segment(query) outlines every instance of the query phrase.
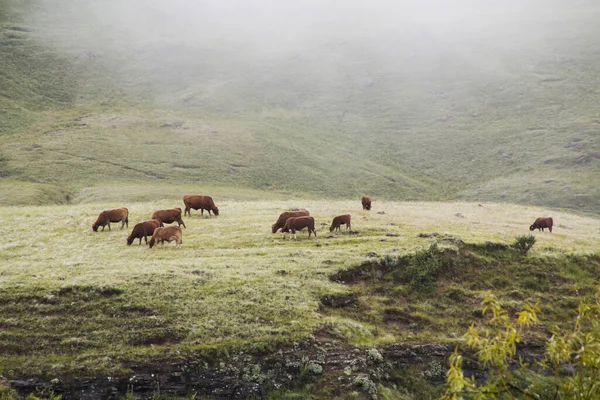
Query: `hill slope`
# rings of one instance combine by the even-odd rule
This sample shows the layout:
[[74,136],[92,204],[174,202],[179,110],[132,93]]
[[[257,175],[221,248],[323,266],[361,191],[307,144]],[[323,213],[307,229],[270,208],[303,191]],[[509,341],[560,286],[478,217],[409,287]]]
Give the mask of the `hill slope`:
[[[577,8],[559,0],[539,10],[525,5],[521,14],[498,9],[493,19],[475,6],[476,16],[489,25],[451,21],[403,20],[401,27],[382,18],[381,26],[356,26],[352,15],[316,22],[301,36],[292,27],[278,39],[266,40],[259,28],[246,25],[246,38],[210,21],[212,9],[204,17],[172,7],[150,15],[134,1],[103,6],[82,0],[65,3],[49,0],[1,1],[2,72],[0,173],[5,187],[22,181],[48,195],[48,184],[55,186],[49,196],[54,202],[68,201],[87,185],[166,182],[176,184],[211,182],[219,185],[307,193],[320,197],[356,197],[365,193],[388,199],[455,199],[509,201],[597,211],[600,198],[598,180],[600,165],[598,101],[600,47],[595,39],[600,32],[594,18],[600,6],[582,0]],[[18,204],[16,197],[5,195],[3,204]]]

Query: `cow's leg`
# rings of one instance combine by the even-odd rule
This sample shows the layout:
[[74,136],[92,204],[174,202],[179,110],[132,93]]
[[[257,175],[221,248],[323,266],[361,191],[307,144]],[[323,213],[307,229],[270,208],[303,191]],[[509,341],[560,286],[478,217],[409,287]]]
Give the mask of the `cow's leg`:
[[111,229],[110,224],[110,222],[107,224],[110,232]]
[[141,245],[141,239],[143,238],[139,237],[139,242],[138,246]]
[[102,226],[102,231],[104,231],[105,227],[105,225]]
[[551,234],[552,232],[552,226],[549,226],[549,230]]

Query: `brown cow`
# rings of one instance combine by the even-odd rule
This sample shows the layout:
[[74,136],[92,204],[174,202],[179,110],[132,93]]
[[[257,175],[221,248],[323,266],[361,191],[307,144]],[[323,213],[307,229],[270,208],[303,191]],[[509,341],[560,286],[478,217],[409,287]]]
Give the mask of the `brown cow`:
[[275,224],[272,225],[272,233],[276,233],[279,229],[283,229],[287,220],[292,217],[309,216],[310,214],[308,210],[300,210],[298,211],[290,211],[281,213],[278,219]]
[[201,209],[201,216],[203,215],[203,211],[207,209],[210,218],[212,210],[215,216],[219,216],[219,210],[215,205],[212,198],[213,197],[201,195],[186,195],[183,199],[185,206],[184,217],[187,213],[191,218],[191,209]]
[[160,222],[160,226],[164,226],[164,224],[169,224],[174,222],[178,222],[178,226],[183,225],[185,229],[186,226],[181,217],[182,212],[181,208],[171,208],[173,209],[156,210],[152,215],[152,219],[156,219]]
[[331,227],[330,228],[330,232],[332,232],[335,230],[341,230],[340,226],[345,223],[347,229],[351,229],[351,216],[348,214],[346,214],[344,215],[337,216],[333,218]]
[[363,196],[361,199],[362,206],[363,210],[370,210],[371,208],[371,198],[368,196]]
[[173,226],[167,227],[160,227],[155,229],[153,233],[148,247],[152,248],[156,244],[161,243],[164,245],[164,241],[170,242],[174,240],[176,241],[176,247],[181,247],[182,241],[182,232],[180,228]]
[[548,228],[551,234],[552,230],[553,222],[553,219],[550,217],[541,217],[536,219],[534,223],[530,227],[530,231],[532,231],[536,229],[536,228],[541,231],[544,231],[544,228]]
[[155,229],[159,227],[161,223],[157,220],[153,219],[151,220],[144,221],[135,225],[131,234],[127,239],[127,245],[131,245],[134,239],[139,238],[139,245],[141,245],[141,240],[143,237],[147,245],[147,236],[152,236]]
[[292,217],[288,218],[282,231],[283,236],[286,232],[290,232],[294,235],[294,239],[296,239],[296,230],[301,230],[308,227],[308,236],[310,239],[311,232],[314,233],[316,239],[317,235],[314,226],[314,218],[310,216],[301,216],[299,217]]
[[93,231],[97,232],[99,226],[102,226],[102,231],[104,231],[105,226],[108,225],[110,231],[110,223],[122,222],[121,229],[126,225],[128,229],[128,209],[123,207],[124,208],[109,209],[102,211],[95,222],[92,226]]

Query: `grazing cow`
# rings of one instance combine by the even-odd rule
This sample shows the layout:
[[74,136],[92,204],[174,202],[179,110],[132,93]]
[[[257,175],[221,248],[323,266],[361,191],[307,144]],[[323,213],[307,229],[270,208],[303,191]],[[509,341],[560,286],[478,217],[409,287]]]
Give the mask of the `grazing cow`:
[[176,241],[176,247],[181,247],[182,241],[182,233],[181,228],[173,226],[167,227],[159,227],[154,230],[152,237],[149,243],[149,247],[152,248],[156,244],[161,243],[164,245],[164,241],[170,242],[174,240]]
[[152,219],[159,220],[161,228],[165,224],[169,224],[174,222],[178,222],[178,226],[183,225],[185,229],[186,226],[181,217],[182,212],[181,208],[171,208],[173,209],[156,210],[152,215]]
[[203,215],[203,211],[207,209],[210,218],[212,210],[215,216],[219,216],[219,210],[215,205],[212,198],[213,197],[201,195],[186,195],[183,199],[185,207],[184,216],[188,213],[191,218],[191,209],[201,209],[201,216]]
[[541,231],[544,231],[544,228],[548,228],[551,234],[553,223],[553,219],[549,217],[541,217],[536,219],[534,223],[530,227],[530,231],[532,231],[536,229],[536,228]]
[[108,225],[110,231],[110,223],[122,222],[121,229],[126,225],[128,229],[128,209],[123,207],[123,208],[110,209],[102,211],[95,222],[92,226],[93,231],[96,232],[98,231],[98,227],[102,226],[102,231],[104,231],[105,226]]
[[308,210],[299,210],[297,211],[290,211],[281,213],[278,219],[275,224],[272,225],[272,233],[276,233],[279,229],[283,229],[287,220],[292,217],[309,216],[310,214]]
[[147,245],[147,236],[152,236],[155,229],[159,227],[161,223],[157,220],[153,219],[151,220],[144,221],[135,225],[131,234],[127,239],[127,245],[131,245],[134,239],[139,238],[139,245],[141,245],[141,240],[143,237]]
[[361,199],[362,206],[363,210],[370,210],[371,208],[371,198],[368,196],[363,196]]
[[291,234],[293,234],[296,240],[296,231],[308,228],[308,237],[310,238],[311,233],[314,233],[315,239],[317,235],[314,226],[314,218],[310,216],[301,216],[299,217],[294,217],[288,218],[283,229],[282,230],[282,234],[285,234],[287,232],[291,232],[290,237],[291,239]]
[[351,229],[351,216],[348,214],[346,214],[344,215],[337,216],[333,218],[331,227],[330,228],[330,232],[332,232],[335,230],[341,230],[340,226],[345,223],[347,229]]

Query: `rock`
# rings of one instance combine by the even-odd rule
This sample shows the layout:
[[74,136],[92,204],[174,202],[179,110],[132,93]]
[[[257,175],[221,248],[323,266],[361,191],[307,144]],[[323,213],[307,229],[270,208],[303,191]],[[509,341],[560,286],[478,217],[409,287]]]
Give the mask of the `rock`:
[[339,294],[322,296],[320,299],[321,303],[326,306],[336,308],[346,307],[355,304],[358,298],[356,294],[352,293],[350,294]]
[[423,233],[419,233],[417,236],[417,237],[424,238],[430,238],[439,236],[439,233],[437,232],[432,232],[434,233],[427,234]]
[[376,253],[372,251],[368,253],[367,252],[367,257],[378,257],[377,253]]

